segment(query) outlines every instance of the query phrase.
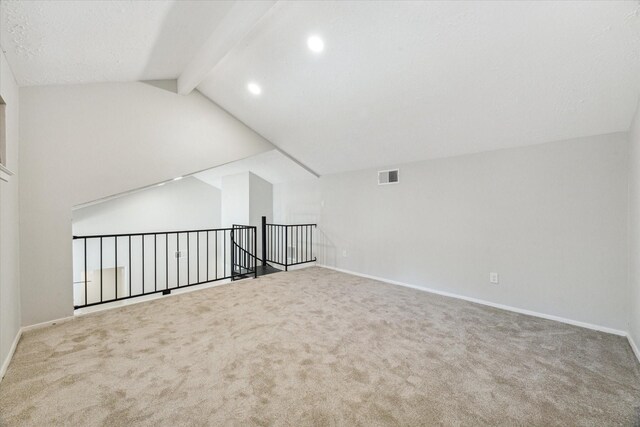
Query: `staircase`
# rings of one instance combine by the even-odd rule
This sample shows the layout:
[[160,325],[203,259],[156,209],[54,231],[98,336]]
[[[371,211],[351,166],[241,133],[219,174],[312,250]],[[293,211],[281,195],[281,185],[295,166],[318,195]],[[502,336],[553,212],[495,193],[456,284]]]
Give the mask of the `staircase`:
[[234,233],[232,233],[232,264],[233,268],[232,281],[250,277],[256,277],[286,271],[291,266],[299,265],[316,261],[313,251],[313,235],[317,224],[268,224],[264,215],[262,221],[261,258],[257,256],[255,236],[255,232],[251,233],[255,227],[243,225],[233,225]]

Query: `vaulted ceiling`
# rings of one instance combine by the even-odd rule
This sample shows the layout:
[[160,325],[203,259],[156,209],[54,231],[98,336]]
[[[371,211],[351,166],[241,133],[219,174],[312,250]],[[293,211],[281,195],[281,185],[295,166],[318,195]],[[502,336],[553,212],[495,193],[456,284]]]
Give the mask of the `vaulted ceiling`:
[[[489,150],[626,130],[630,125],[640,88],[640,6],[639,2],[454,2],[288,2],[266,17],[240,47],[230,52],[198,87],[200,91],[268,139],[321,174]],[[309,34],[318,34],[326,41],[323,53],[313,54],[305,44]],[[260,83],[263,93],[256,98],[244,89],[248,80]]]
[[[2,44],[20,84],[36,84],[177,78],[181,93],[196,88],[294,158],[320,174],[498,149],[628,130],[640,90],[640,1],[481,2],[473,1],[429,2],[284,1],[274,2],[15,2],[2,0]],[[318,35],[326,44],[322,53],[308,50],[307,38]],[[259,96],[246,90],[250,81],[262,87]]]
[[127,82],[141,80],[174,79],[179,75],[214,28],[229,11],[234,1],[120,1],[102,0],[80,1],[1,1],[0,3],[0,42],[19,84],[23,86],[101,82]]

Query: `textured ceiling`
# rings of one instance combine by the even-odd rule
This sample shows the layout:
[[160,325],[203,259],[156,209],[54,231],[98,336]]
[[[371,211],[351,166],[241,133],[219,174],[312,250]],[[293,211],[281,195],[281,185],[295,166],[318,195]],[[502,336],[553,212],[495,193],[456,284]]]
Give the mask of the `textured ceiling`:
[[204,171],[198,173],[193,176],[217,188],[221,188],[222,181],[222,177],[245,172],[250,172],[273,184],[311,179],[317,178],[295,162],[276,150],[272,150],[261,154]]
[[0,5],[0,44],[5,52],[20,86],[115,81],[132,81],[177,78],[193,55],[232,6],[233,2],[182,1],[19,1],[1,0]]
[[[497,149],[628,130],[640,90],[640,1],[462,1],[430,2],[406,1],[279,2],[249,30],[240,43],[231,45],[197,89],[312,170],[324,174]],[[231,12],[234,2],[182,1],[0,1],[0,41],[20,85],[171,79],[179,76],[191,61],[203,60],[198,48],[208,46],[216,28],[237,28],[242,19]],[[310,52],[305,43],[310,34],[320,35],[327,45],[321,54]],[[254,97],[245,88],[250,80],[261,84],[263,94]]]
[[[582,136],[628,130],[640,88],[640,2],[557,2],[280,2],[243,41],[218,64],[197,89],[287,152],[320,174],[546,142]],[[319,55],[308,51],[305,40],[311,33],[323,36],[327,48]],[[257,81],[262,87],[262,95],[255,97],[246,90],[247,81]]]

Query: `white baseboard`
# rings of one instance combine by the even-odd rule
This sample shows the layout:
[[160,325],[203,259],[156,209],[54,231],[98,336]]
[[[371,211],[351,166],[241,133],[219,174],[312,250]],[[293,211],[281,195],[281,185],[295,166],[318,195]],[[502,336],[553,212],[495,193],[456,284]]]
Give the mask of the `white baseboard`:
[[23,326],[21,329],[21,332],[25,332],[42,328],[58,324],[67,322],[72,320],[76,317],[74,316],[67,316],[67,317],[39,323],[27,326]]
[[[226,279],[213,282],[181,288],[171,288],[171,295],[164,295],[161,293],[156,293],[118,301],[110,302],[85,308],[76,309],[74,312],[74,317],[80,317],[100,312],[121,308],[127,306],[138,304],[186,293],[195,292],[214,287],[226,285],[233,283],[230,279]],[[246,281],[251,279],[242,279]]]
[[[315,266],[329,269],[353,275],[422,291],[472,302],[505,310],[560,322],[599,331],[627,337],[630,345],[637,359],[640,363],[640,351],[630,334],[626,332],[606,327],[546,314],[495,303],[475,298],[460,295],[448,292],[418,286],[361,273],[316,263]],[[70,321],[78,316],[69,316],[59,319],[40,323],[23,327],[17,333],[9,352],[0,369],[0,382],[7,370],[23,332],[38,329],[45,327]],[[111,307],[107,309],[120,308],[118,307]],[[199,289],[193,289],[188,291],[194,291]]]
[[431,293],[454,298],[463,300],[488,306],[518,313],[546,319],[594,330],[608,333],[616,335],[628,337],[627,332],[607,327],[574,320],[552,315],[519,308],[466,296],[425,287],[418,286],[388,279],[325,265],[319,265],[317,266],[357,276],[371,279],[391,284],[415,289]]
[[290,266],[288,267],[288,271],[294,271],[312,267],[317,266],[321,266],[315,262],[309,262],[311,263],[297,264],[299,265]]
[[627,338],[632,349],[635,355],[639,362],[640,362],[640,349],[639,349],[631,336],[631,334],[627,334]]
[[14,355],[18,343],[22,336],[24,332],[28,331],[42,328],[60,323],[64,323],[73,319],[73,316],[60,319],[40,323],[28,326],[21,327],[18,331],[10,349],[0,369],[0,381],[3,379]]
[[18,343],[22,335],[22,327],[17,333],[10,349],[0,369],[0,381],[3,379],[15,352]]

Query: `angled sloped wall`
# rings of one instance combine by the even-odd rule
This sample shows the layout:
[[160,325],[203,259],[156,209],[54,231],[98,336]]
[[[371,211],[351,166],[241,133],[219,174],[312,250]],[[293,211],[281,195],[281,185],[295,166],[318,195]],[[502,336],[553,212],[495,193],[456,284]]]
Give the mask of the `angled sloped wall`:
[[184,96],[144,83],[108,83],[68,86],[30,87],[20,89],[21,169],[21,220],[22,324],[30,325],[71,315],[73,309],[71,255],[71,210],[72,206],[254,155],[274,148],[270,143],[197,92]]

